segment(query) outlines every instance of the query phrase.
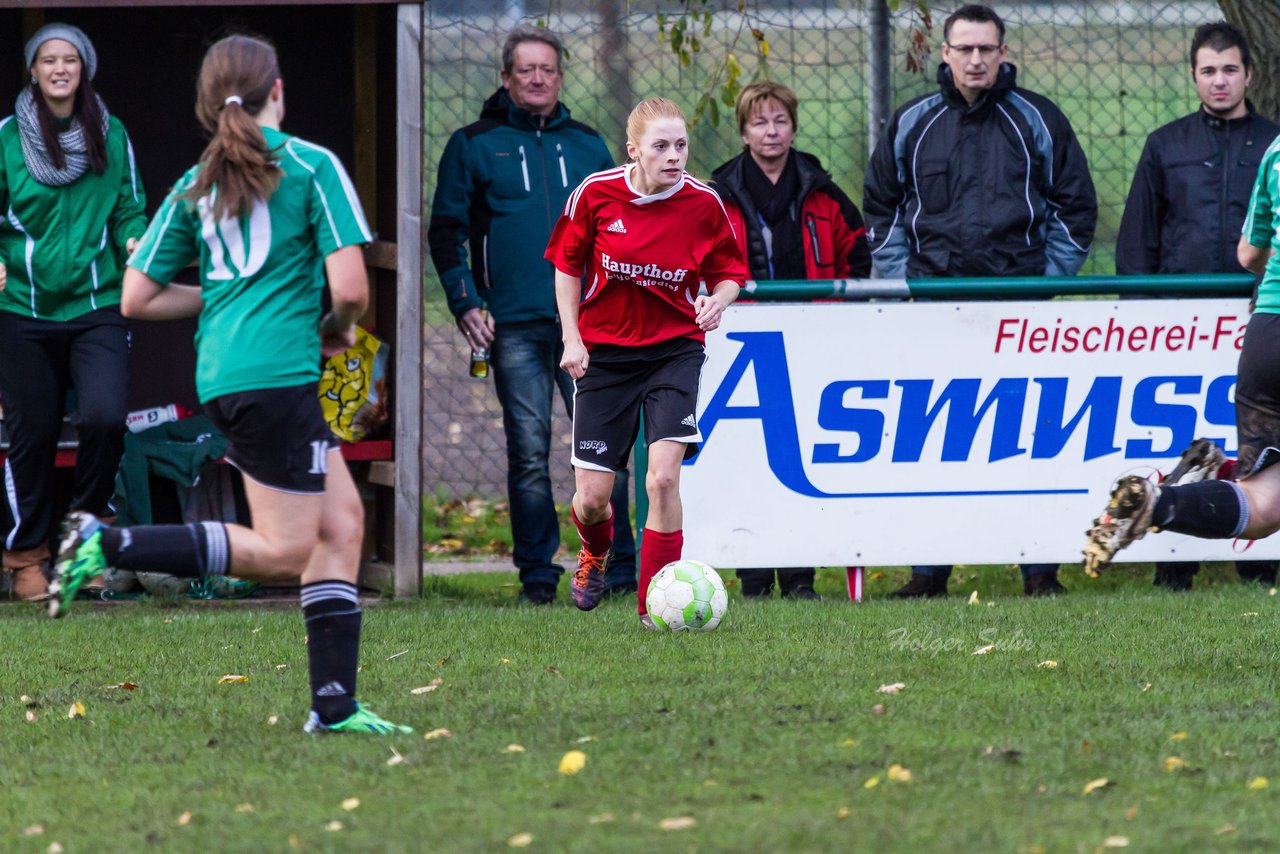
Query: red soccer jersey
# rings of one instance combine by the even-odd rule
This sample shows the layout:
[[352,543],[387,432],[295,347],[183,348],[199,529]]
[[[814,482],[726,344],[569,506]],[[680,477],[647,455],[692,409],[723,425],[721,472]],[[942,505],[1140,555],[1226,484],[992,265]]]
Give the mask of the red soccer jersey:
[[725,210],[714,190],[686,173],[675,186],[654,195],[644,196],[630,182],[632,163],[591,175],[571,194],[551,236],[545,256],[558,270],[578,278],[587,270],[587,286],[580,305],[579,328],[586,348],[599,344],[643,346],[683,337],[704,341],[704,333],[696,326],[694,303],[702,280],[710,286],[728,279],[744,285],[748,272]]

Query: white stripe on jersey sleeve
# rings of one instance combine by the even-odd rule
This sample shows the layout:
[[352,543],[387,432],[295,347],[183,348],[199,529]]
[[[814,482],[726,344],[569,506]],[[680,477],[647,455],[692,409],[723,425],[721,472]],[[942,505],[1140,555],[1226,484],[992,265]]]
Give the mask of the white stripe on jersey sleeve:
[[732,222],[728,216],[722,200],[717,192],[708,185],[691,176],[686,171],[685,176],[688,186],[709,194],[715,199],[725,217],[726,221],[729,225],[731,234],[733,233],[736,241],[736,232],[733,231]]
[[589,175],[570,195],[567,201],[563,212],[571,218],[575,217],[577,205],[585,189],[589,184],[612,179],[620,176],[625,172],[626,164]]
[[329,150],[294,137],[289,139],[285,147],[292,158],[312,175],[314,184],[318,192],[336,244],[341,244],[342,240],[335,223],[328,200],[319,182],[314,180],[316,173],[314,167],[304,161],[294,149],[294,145],[321,154],[329,159],[339,177],[349,207],[365,242],[372,242],[373,238],[364,216],[358,197],[340,160]]
[[[169,208],[163,221],[160,225],[152,240],[151,249],[139,270],[144,273],[149,273],[150,266],[161,243],[175,211],[179,203],[176,196],[168,201]],[[144,234],[144,242],[150,233],[148,228],[148,234]]]
[[130,138],[126,131],[125,136],[126,142],[132,194],[134,202],[138,201],[138,188],[137,183],[138,177],[134,151]]

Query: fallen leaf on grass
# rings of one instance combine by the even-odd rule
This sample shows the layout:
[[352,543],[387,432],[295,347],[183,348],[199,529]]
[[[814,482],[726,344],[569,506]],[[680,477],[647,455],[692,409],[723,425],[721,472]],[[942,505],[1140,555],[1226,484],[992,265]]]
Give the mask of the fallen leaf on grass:
[[1272,596],[1276,596],[1277,594],[1277,589],[1276,587],[1272,587],[1269,591],[1269,595]]
[[1125,815],[1126,820],[1132,821],[1136,816],[1138,812],[1138,807],[1135,805],[1130,807],[1126,810]]
[[1247,788],[1250,790],[1260,790],[1268,788],[1268,781],[1266,777],[1260,776],[1252,779],[1247,783]]
[[838,809],[836,817],[837,817],[837,820],[844,820],[848,818],[850,814],[850,810],[847,806],[843,806]]
[[255,809],[251,803],[241,803],[235,807],[235,812],[240,813],[251,813],[255,812]]
[[189,811],[185,811],[176,819],[176,824],[180,826],[187,826],[190,822],[193,814]]
[[1260,616],[1260,612],[1244,612],[1241,616],[1246,618]]
[[1093,751],[1093,746],[1091,742],[1087,740],[1082,741],[1081,747],[1082,751],[1088,753]]
[[587,760],[587,756],[584,752],[577,750],[572,750],[565,753],[560,762],[558,770],[560,774],[569,775],[573,775],[579,773],[585,766]]
[[20,695],[20,702],[24,703],[30,703],[33,699],[28,695]]
[[872,789],[879,785],[881,779],[879,775],[875,775],[865,781],[863,785],[864,789]]
[[116,684],[104,686],[106,688],[116,688],[128,691],[134,691],[139,687],[136,683],[128,682],[127,681]]
[[1088,795],[1096,791],[1112,785],[1112,782],[1107,778],[1098,778],[1087,782],[1082,791],[1082,795]]
[[659,823],[659,828],[666,831],[687,829],[696,826],[696,819],[691,816],[681,816],[677,817],[671,817],[662,819]]
[[70,707],[67,714],[68,719],[84,718],[85,714],[85,708],[82,702],[77,700]]
[[1129,846],[1130,842],[1129,838],[1124,836],[1110,836],[1103,840],[1103,846],[1106,848],[1125,848]]
[[270,725],[276,725],[278,722],[278,715],[273,714],[268,717],[267,722]]
[[455,538],[450,538],[446,537],[441,539],[438,544],[441,549],[453,551],[462,548],[463,544],[462,540]]
[[452,736],[452,734],[450,730],[446,728],[436,728],[424,734],[424,740],[434,740],[442,738],[448,738]]
[[287,668],[289,666],[286,664],[278,664],[274,667],[278,670],[283,670]]
[[29,837],[44,834],[44,826],[37,824],[35,825],[29,826],[23,830],[23,836]]
[[505,752],[510,753],[523,753],[527,751],[522,745],[513,743],[507,745],[505,748]]
[[228,674],[220,677],[217,684],[235,684],[246,683],[249,681],[249,677],[245,675],[235,674]]
[[563,674],[558,668],[553,666],[548,665],[543,668],[547,672],[555,675],[559,677],[563,678]]
[[1055,660],[1047,660],[1040,662],[1037,666],[1042,669],[1056,669],[1058,666],[1058,662]]
[[59,842],[55,841],[50,844],[47,850],[47,854],[63,854],[64,850],[63,846]]
[[883,715],[885,712],[885,706],[882,704],[875,704],[871,709],[872,713],[878,715]]
[[1173,741],[1182,741],[1188,738],[1188,733],[1185,731],[1179,731],[1171,735],[1170,739]]
[[588,823],[593,824],[606,823],[614,821],[614,815],[610,812],[606,812],[599,815],[588,817]]
[[342,801],[341,808],[346,811],[352,811],[356,809],[360,806],[360,798],[352,797]]
[[519,848],[528,847],[533,841],[533,834],[526,832],[512,835],[507,841],[508,847]]
[[290,834],[288,838],[289,847],[295,850],[301,850],[301,841],[297,834]]
[[511,664],[512,660],[508,658],[499,658],[499,664],[505,665],[507,664]]
[[1215,830],[1215,835],[1226,835],[1235,833],[1237,829],[1235,825],[1228,823]]
[[386,764],[389,766],[395,766],[406,762],[403,756],[396,751],[395,748],[390,748],[393,755],[387,760]]
[[888,694],[896,694],[906,687],[905,683],[897,682],[899,683],[883,684],[877,688],[877,693]]
[[29,722],[34,722],[37,717],[36,713],[28,709],[25,713],[26,720]]
[[1177,756],[1167,756],[1163,762],[1163,766],[1166,773],[1170,773],[1182,770],[1187,767],[1186,761]]
[[980,604],[979,593],[975,590],[971,592],[971,593],[967,601],[967,605],[976,605]]
[[434,678],[428,685],[412,689],[410,693],[413,695],[420,695],[432,692],[439,688],[444,681],[440,678]]
[[1141,687],[1141,691],[1144,693],[1149,691],[1154,685],[1150,682],[1145,682]]
[[913,776],[911,771],[898,764],[891,764],[887,771],[887,780],[894,782],[901,782],[903,783],[912,782]]
[[850,738],[846,738],[841,742],[840,746],[845,747],[849,747],[856,746],[858,743],[856,739]]
[[989,653],[997,647],[993,644],[991,644],[976,649],[972,654],[975,655],[984,655]]
[[332,820],[325,826],[324,830],[328,832],[335,832],[343,830],[344,824],[340,821],[336,820]]

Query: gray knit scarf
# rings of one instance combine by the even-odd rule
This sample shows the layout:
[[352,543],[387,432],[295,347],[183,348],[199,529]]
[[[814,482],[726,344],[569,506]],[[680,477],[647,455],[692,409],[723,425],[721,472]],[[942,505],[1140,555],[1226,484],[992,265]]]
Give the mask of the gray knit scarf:
[[[37,109],[32,88],[24,87],[16,102],[16,116],[25,164],[32,177],[38,182],[47,186],[65,186],[75,181],[90,168],[83,126],[74,118],[70,127],[57,135],[66,161],[63,169],[57,169],[51,161],[41,133]],[[98,97],[98,104],[102,119],[102,132],[105,140],[108,129],[109,117],[104,103]]]

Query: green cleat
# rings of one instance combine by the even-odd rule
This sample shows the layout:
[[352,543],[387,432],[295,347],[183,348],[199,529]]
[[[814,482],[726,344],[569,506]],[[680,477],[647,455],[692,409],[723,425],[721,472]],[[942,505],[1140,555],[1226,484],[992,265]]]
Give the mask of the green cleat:
[[64,534],[55,568],[54,578],[49,587],[50,598],[48,609],[49,615],[54,618],[62,617],[67,613],[77,593],[87,581],[102,574],[107,566],[101,547],[101,532],[104,526],[93,516],[79,511],[68,514],[64,522]]
[[327,725],[321,722],[315,710],[311,711],[307,722],[304,727],[305,733],[368,733],[381,735],[404,734],[414,733],[412,727],[396,724],[386,720],[357,703],[355,712],[343,721]]

